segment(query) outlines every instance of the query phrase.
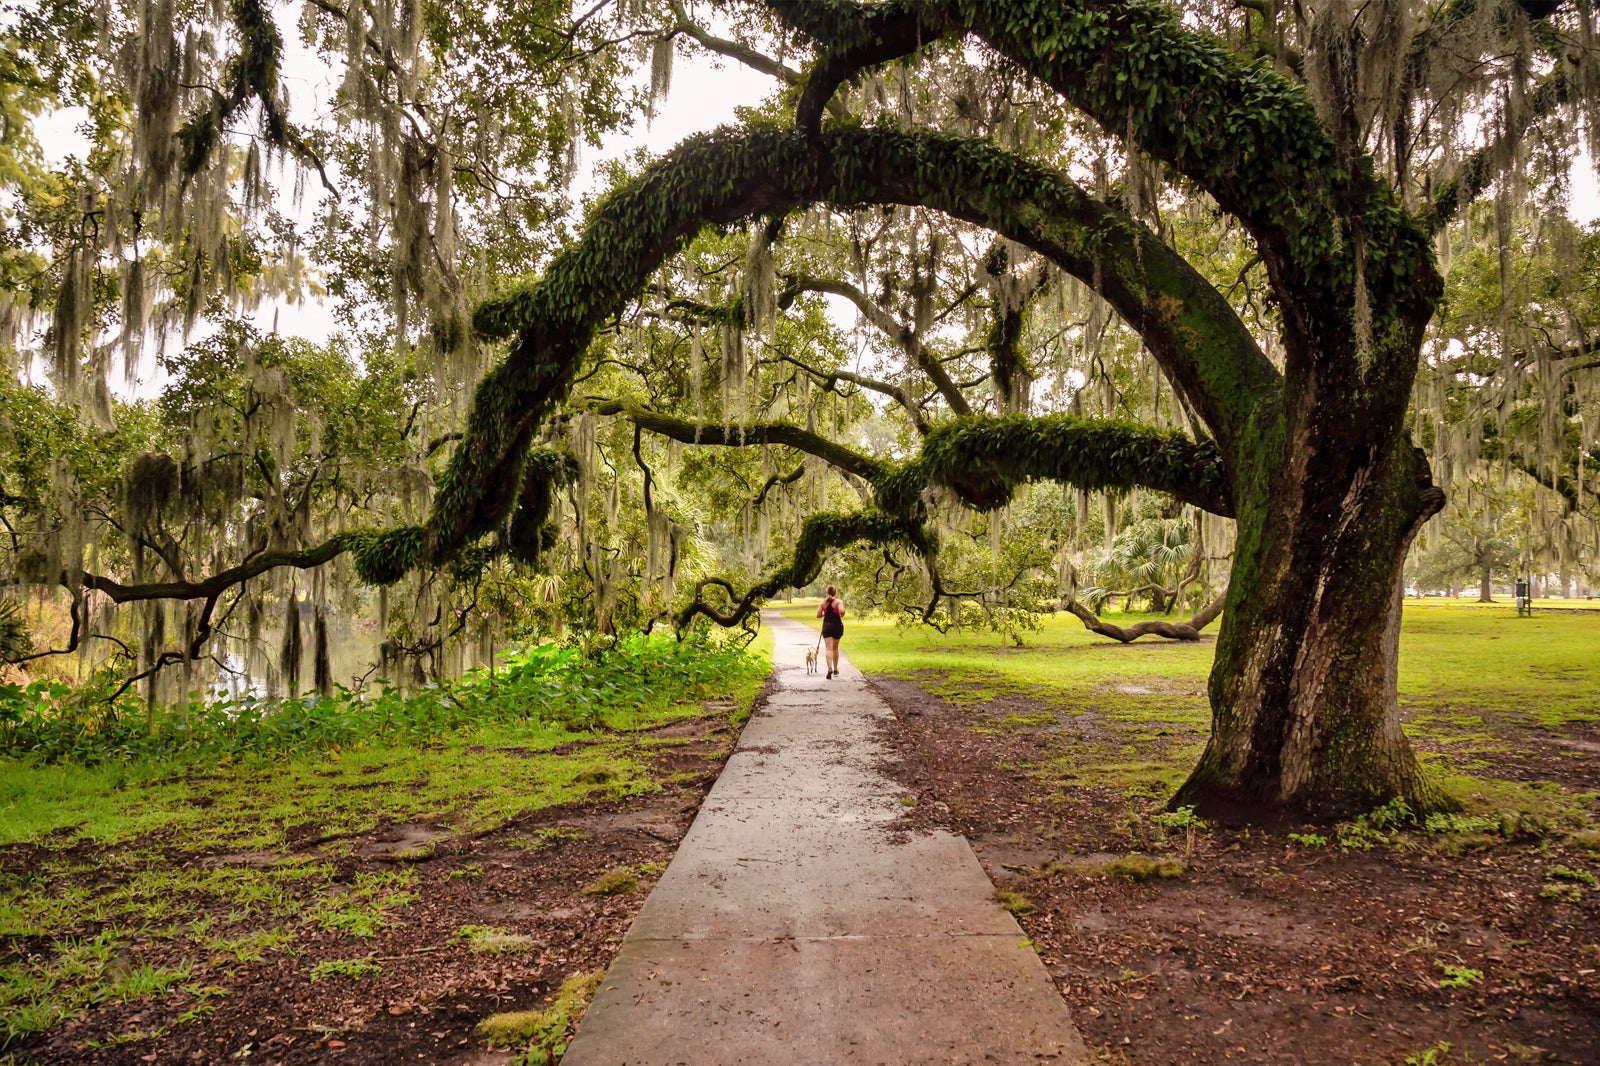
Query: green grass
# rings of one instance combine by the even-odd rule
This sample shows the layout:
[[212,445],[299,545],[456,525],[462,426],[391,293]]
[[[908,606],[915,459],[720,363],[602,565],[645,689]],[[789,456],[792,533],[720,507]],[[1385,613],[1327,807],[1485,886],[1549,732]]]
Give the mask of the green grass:
[[1404,612],[1399,684],[1402,700],[1414,710],[1432,714],[1448,724],[1466,728],[1485,714],[1544,727],[1600,720],[1600,616],[1536,614],[1530,618],[1518,618],[1510,608],[1454,607],[1410,610]]
[[[1021,649],[989,631],[939,633],[928,627],[898,627],[892,620],[856,617],[848,625],[842,648],[854,664],[870,675],[904,678],[972,713],[974,729],[1060,732],[1070,736],[1028,770],[1063,788],[1111,788],[1136,798],[1161,799],[1180,784],[1198,757],[1211,726],[1206,687],[1214,652],[1215,623],[1199,644],[1145,640],[1125,646],[1091,634],[1070,614],[1047,618],[1042,629],[1025,635]],[[1495,762],[1519,747],[1523,734],[1559,735],[1572,725],[1600,720],[1600,612],[1518,618],[1509,604],[1480,607],[1430,598],[1403,613],[1399,685],[1407,732],[1434,751],[1424,755],[1436,779],[1474,815],[1527,812],[1529,822],[1575,827],[1588,821],[1597,797],[1546,782],[1496,778]],[[782,612],[815,628],[814,605],[796,604]],[[1113,615],[1123,625],[1148,615]]]
[[[1542,614],[1520,619],[1509,605],[1462,605],[1429,599],[1403,613],[1400,682],[1401,699],[1414,708],[1428,708],[1449,725],[1460,728],[1480,720],[1484,710],[1545,726],[1600,719],[1600,601],[1570,601],[1596,608],[1595,616]],[[1078,696],[1093,691],[1114,711],[1128,695],[1164,697],[1156,702],[1172,707],[1174,720],[1191,721],[1197,708],[1207,717],[1204,685],[1212,662],[1216,622],[1199,645],[1146,640],[1124,646],[1090,633],[1071,615],[1059,614],[1046,620],[1041,631],[1025,635],[1026,648],[1011,647],[997,634],[972,631],[941,634],[928,627],[900,628],[887,619],[852,619],[844,644],[851,661],[866,673],[905,677],[925,671],[951,674],[951,679],[932,686],[937,693],[961,705],[981,702],[1007,692],[1038,690]],[[783,613],[816,628],[812,606],[784,607]],[[1109,616],[1124,625],[1153,615],[1131,614]],[[1149,717],[1148,707],[1135,715]]]
[[[566,692],[563,714],[518,715],[513,707],[426,737],[368,729],[351,743],[261,754],[183,755],[92,762],[0,757],[0,843],[20,850],[0,853],[0,1047],[111,1000],[161,996],[195,979],[226,983],[227,974],[275,952],[293,951],[300,931],[337,933],[355,956],[418,899],[414,868],[400,865],[339,882],[333,858],[350,850],[351,837],[385,824],[420,822],[449,834],[483,832],[550,805],[641,795],[662,786],[651,755],[677,742],[646,731],[691,716],[747,717],[770,669],[770,641],[745,655],[707,659],[714,672],[683,658],[694,652],[646,648],[630,660],[565,668],[595,686],[590,707],[578,692]],[[335,960],[314,976],[358,977]],[[464,878],[486,875],[480,866],[459,871]]]
[[361,959],[350,960],[326,960],[312,966],[308,971],[309,978],[314,981],[334,976],[356,979],[383,972],[381,964]]
[[520,1066],[544,1066],[559,1061],[565,1053],[570,1034],[580,1020],[604,976],[602,972],[576,974],[564,981],[550,1006],[542,1011],[519,1011],[492,1015],[479,1024],[479,1031],[493,1046],[507,1047],[525,1045],[515,1061]]

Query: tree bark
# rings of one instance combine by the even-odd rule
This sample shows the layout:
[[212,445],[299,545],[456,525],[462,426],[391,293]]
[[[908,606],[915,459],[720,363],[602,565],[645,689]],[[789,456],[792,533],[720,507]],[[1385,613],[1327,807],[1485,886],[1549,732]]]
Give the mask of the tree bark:
[[1399,794],[1417,810],[1446,808],[1450,802],[1427,783],[1401,727],[1396,690],[1404,556],[1418,526],[1442,504],[1443,494],[1429,483],[1426,463],[1398,432],[1393,447],[1368,462],[1351,462],[1337,441],[1300,439],[1292,449],[1267,439],[1257,450],[1257,468],[1244,479],[1257,490],[1241,494],[1236,554],[1209,687],[1214,716],[1212,736],[1196,769],[1172,802],[1216,809],[1242,807],[1252,814],[1276,808],[1332,814],[1370,809]]
[[1492,603],[1492,577],[1491,570],[1486,567],[1481,570],[1478,603]]

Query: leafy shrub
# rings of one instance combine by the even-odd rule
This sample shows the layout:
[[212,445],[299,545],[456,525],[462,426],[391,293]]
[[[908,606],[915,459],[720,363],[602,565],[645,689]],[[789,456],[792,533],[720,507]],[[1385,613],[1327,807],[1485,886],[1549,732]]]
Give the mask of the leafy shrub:
[[664,636],[636,636],[595,652],[543,643],[514,654],[493,672],[478,669],[462,678],[408,692],[388,686],[373,694],[337,687],[330,694],[274,699],[246,695],[147,708],[143,698],[131,692],[117,693],[121,681],[108,672],[79,687],[46,680],[0,686],[0,755],[85,764],[180,757],[214,760],[344,748],[381,739],[389,742],[430,741],[472,724],[533,720],[574,730],[595,730],[609,716],[726,691],[732,679],[766,670],[764,664],[738,647],[703,638],[680,642]]
[[1205,822],[1195,814],[1194,806],[1184,806],[1172,811],[1164,812],[1152,816],[1152,821],[1159,825],[1171,829],[1205,830],[1207,826]]

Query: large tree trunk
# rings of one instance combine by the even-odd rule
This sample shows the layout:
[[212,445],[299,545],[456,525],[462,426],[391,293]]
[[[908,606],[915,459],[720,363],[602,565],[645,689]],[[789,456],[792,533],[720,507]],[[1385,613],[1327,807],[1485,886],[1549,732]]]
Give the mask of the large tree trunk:
[[1400,724],[1396,690],[1403,560],[1420,521],[1437,510],[1443,495],[1429,484],[1426,463],[1398,432],[1387,453],[1366,464],[1349,462],[1335,442],[1302,440],[1299,448],[1264,446],[1256,471],[1241,471],[1238,542],[1210,685],[1214,731],[1197,767],[1173,802],[1217,809],[1241,808],[1253,816],[1275,809],[1346,815],[1403,795],[1416,809],[1443,807],[1447,802],[1426,783]]
[[1492,574],[1490,569],[1486,567],[1481,571],[1480,580],[1479,596],[1478,603],[1492,603]]

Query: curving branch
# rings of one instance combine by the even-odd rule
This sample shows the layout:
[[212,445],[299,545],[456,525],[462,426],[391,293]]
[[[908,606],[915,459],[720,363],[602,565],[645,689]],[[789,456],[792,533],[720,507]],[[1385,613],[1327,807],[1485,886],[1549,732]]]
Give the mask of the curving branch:
[[[669,0],[669,6],[676,21],[674,32],[687,37],[708,50],[734,60],[748,67],[794,87],[803,85],[807,79],[801,72],[789,67],[777,60],[738,42],[716,37],[693,22],[681,0]],[[840,101],[829,99],[827,109],[836,119],[848,119],[849,111]]]
[[849,207],[888,203],[922,205],[983,226],[1023,243],[1095,288],[1136,330],[1215,435],[1225,459],[1252,421],[1281,397],[1281,378],[1224,299],[1191,265],[1142,225],[1086,193],[1065,175],[981,140],[938,133],[910,133],[880,128],[829,130],[814,138],[793,130],[720,131],[694,138],[601,201],[579,241],[558,255],[543,279],[480,304],[473,323],[484,336],[518,336],[507,360],[487,375],[475,394],[466,437],[451,456],[420,544],[392,546],[416,565],[448,558],[496,527],[511,505],[516,476],[535,427],[565,395],[594,334],[644,288],[650,273],[701,229],[823,202]]
[[[82,588],[102,592],[118,604],[161,599],[172,600],[216,600],[232,587],[279,567],[310,569],[330,561],[354,546],[354,538],[360,534],[341,533],[315,546],[298,550],[280,549],[255,553],[241,563],[198,581],[174,581],[127,584],[105,576],[89,573],[82,574]],[[59,582],[69,588],[76,587],[70,576],[63,573]]]
[[771,0],[769,4],[815,39],[822,49],[796,105],[795,122],[800,129],[816,134],[823,111],[832,101],[839,87],[864,70],[914,53],[948,32],[945,17],[930,7],[896,3],[864,5],[834,3],[829,0]]
[[1465,208],[1481,196],[1490,185],[1502,174],[1519,142],[1534,125],[1573,98],[1573,81],[1565,65],[1558,65],[1553,71],[1540,80],[1528,97],[1524,107],[1512,113],[1501,116],[1502,126],[1499,136],[1466,157],[1456,170],[1456,174],[1439,187],[1421,220],[1425,232],[1431,236],[1446,226]]
[[1565,504],[1565,513],[1579,511],[1581,503],[1586,499],[1592,506],[1596,498],[1594,490],[1575,478],[1570,477],[1561,471],[1548,469],[1513,449],[1507,448],[1504,455],[1508,463],[1543,487],[1561,496]]
[[780,353],[774,361],[790,363],[815,379],[823,390],[835,391],[837,384],[842,381],[889,397],[897,401],[905,410],[919,434],[926,434],[931,427],[926,415],[917,399],[905,385],[895,385],[846,370],[824,370],[818,369],[787,353]]
[[669,415],[620,400],[597,403],[590,408],[596,415],[624,417],[638,427],[686,444],[710,446],[741,447],[760,444],[785,445],[822,459],[838,469],[871,480],[883,476],[889,466],[800,427],[778,422],[728,426],[702,423]]
[[779,485],[791,485],[798,481],[805,473],[807,469],[806,463],[802,462],[792,471],[787,474],[774,474],[769,476],[752,501],[752,507],[759,509],[771,491]]
[[973,413],[970,404],[939,361],[926,347],[916,330],[896,319],[858,287],[841,280],[798,274],[786,275],[787,284],[795,291],[808,291],[837,295],[850,300],[864,319],[900,346],[915,365],[924,372],[954,414],[965,415]]
[[[697,616],[703,616],[723,627],[734,627],[759,608],[761,603],[783,589],[803,587],[815,580],[821,569],[826,553],[861,541],[886,547],[900,545],[924,555],[932,554],[937,548],[933,536],[919,520],[907,520],[878,512],[863,511],[851,513],[826,513],[809,517],[803,525],[792,558],[740,596],[725,578],[704,578],[697,584],[693,599],[676,617],[677,628],[681,634]],[[722,611],[705,602],[702,594],[711,587],[721,588],[731,602],[728,610]]]
[[1086,606],[1074,599],[1068,603],[1068,609],[1083,622],[1086,628],[1095,633],[1127,644],[1149,634],[1184,641],[1199,641],[1201,630],[1222,613],[1227,593],[1221,593],[1187,622],[1174,623],[1163,620],[1145,620],[1126,627],[1103,621]]
[[1215,514],[1232,517],[1234,510],[1226,465],[1214,444],[1122,421],[1066,415],[1031,417],[1018,415],[1000,418],[972,417],[941,425],[928,434],[919,457],[877,482],[879,507],[895,513],[909,513],[926,485],[942,485],[974,509],[993,510],[1007,503],[1020,485],[1030,480],[1051,480],[1090,490],[1141,486],[1161,491]]

